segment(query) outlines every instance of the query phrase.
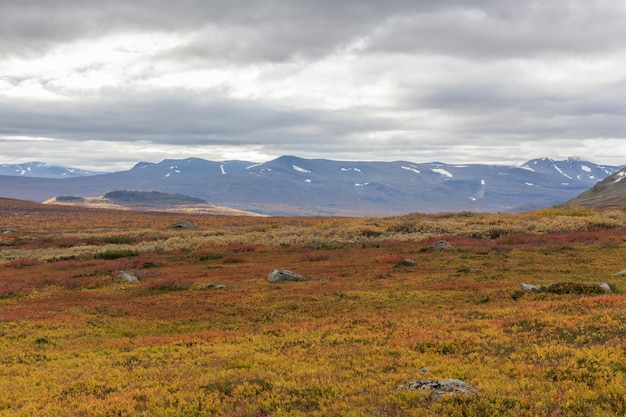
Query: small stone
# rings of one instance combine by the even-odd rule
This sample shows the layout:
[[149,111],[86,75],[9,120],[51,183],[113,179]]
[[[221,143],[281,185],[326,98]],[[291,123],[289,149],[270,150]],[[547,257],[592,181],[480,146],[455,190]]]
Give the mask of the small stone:
[[413,259],[407,258],[406,258],[399,262],[399,265],[406,266],[415,266],[416,264],[416,263]]

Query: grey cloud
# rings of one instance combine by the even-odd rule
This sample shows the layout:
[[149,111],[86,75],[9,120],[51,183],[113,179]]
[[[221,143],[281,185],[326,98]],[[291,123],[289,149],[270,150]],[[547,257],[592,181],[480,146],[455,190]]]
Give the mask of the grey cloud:
[[147,93],[125,93],[118,90],[105,91],[98,99],[84,99],[79,102],[64,102],[50,103],[4,100],[0,101],[0,134],[53,137],[76,141],[93,140],[124,141],[146,140],[155,143],[184,145],[205,144],[240,145],[271,142],[277,144],[314,140],[319,147],[325,142],[367,131],[391,129],[392,125],[390,121],[357,109],[347,113],[305,109],[286,108],[260,102],[229,99],[204,92],[198,93],[181,90],[172,90]]
[[[539,1],[495,0],[389,0],[385,1],[289,0],[245,1],[97,0],[0,0],[0,56],[42,54],[57,45],[124,33],[176,33],[190,41],[153,58],[155,67],[143,60],[117,84],[126,90],[52,91],[75,98],[71,101],[45,102],[0,96],[0,135],[57,137],[74,142],[97,140],[115,142],[144,141],[158,145],[194,145],[260,146],[276,154],[302,152],[302,156],[328,155],[350,159],[407,159],[410,154],[451,161],[457,151],[478,159],[520,156],[520,149],[543,150],[546,143],[556,146],[595,137],[621,137],[626,129],[626,80],[603,81],[601,72],[575,68],[579,75],[568,76],[573,60],[585,63],[601,61],[614,73],[623,67],[626,11],[621,2],[572,0]],[[177,69],[210,69],[212,65],[233,66],[269,62],[256,81],[281,88],[281,76],[306,70],[309,63],[323,62],[319,59],[341,50],[357,40],[363,40],[363,49],[354,51],[342,71],[324,73],[318,82],[337,73],[350,78],[349,86],[384,84],[383,92],[365,100],[372,107],[353,107],[338,111],[326,111],[310,107],[317,99],[309,92],[291,94],[288,107],[259,98],[247,100],[228,98],[238,86],[230,84],[209,90],[164,89],[142,92],[148,82],[159,78],[161,66],[176,76]],[[28,75],[32,80],[19,74],[0,74],[0,83],[16,85],[33,81],[52,89],[65,85],[49,74]],[[106,59],[72,71],[108,70]],[[302,57],[302,65],[279,65]],[[565,75],[555,82],[550,72]],[[529,74],[538,64],[540,74]],[[303,79],[314,80],[314,70]]]
[[575,1],[552,1],[502,2],[498,5],[468,4],[464,7],[442,8],[434,12],[422,12],[401,16],[395,16],[373,34],[370,40],[369,50],[380,52],[414,53],[461,56],[479,58],[511,58],[534,57],[547,54],[595,54],[624,49],[622,40],[626,35],[626,25],[621,24],[626,17],[626,11],[619,2],[600,2]]
[[[230,1],[213,0],[209,1],[191,0],[176,2],[165,0],[111,0],[107,1],[33,0],[27,3],[10,0],[0,0],[0,54],[38,54],[57,44],[78,39],[95,38],[106,34],[139,31],[157,31],[199,34],[193,43],[174,52],[184,55],[232,58],[236,60],[261,60],[276,61],[290,59],[297,56],[321,56],[356,39],[367,36],[387,21],[399,24],[404,16],[424,16],[433,24],[439,24],[437,16],[450,10],[467,8],[462,0],[430,1],[390,0],[383,2],[375,0],[342,2],[323,0],[313,2],[304,0]],[[377,40],[376,46],[394,49],[405,44],[411,28],[400,28],[399,33],[389,32]],[[472,3],[474,7],[498,10],[502,2],[485,0]],[[444,30],[455,29],[446,24]]]

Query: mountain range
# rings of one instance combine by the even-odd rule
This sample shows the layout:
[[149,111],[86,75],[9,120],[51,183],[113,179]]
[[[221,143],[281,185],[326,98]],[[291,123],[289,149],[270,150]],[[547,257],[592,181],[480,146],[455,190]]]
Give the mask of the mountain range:
[[404,161],[388,162],[354,161],[339,161],[324,159],[306,159],[293,156],[284,156],[264,163],[244,161],[210,161],[198,158],[167,160],[157,163],[139,162],[131,170],[98,174],[65,168],[76,175],[57,176],[47,171],[35,177],[36,165],[19,164],[30,167],[29,175],[19,173],[17,166],[4,166],[0,180],[0,196],[41,202],[59,196],[96,197],[113,190],[141,190],[180,194],[198,198],[217,205],[269,215],[321,215],[374,216],[422,212],[426,213],[459,211],[512,212],[549,207],[563,203],[590,189],[601,180],[619,171],[622,167],[601,165],[573,158],[558,160],[547,158],[531,160],[519,166],[476,164],[417,163]]
[[29,177],[48,178],[66,178],[86,176],[101,174],[103,172],[98,172],[60,166],[45,163],[36,161],[37,162],[29,162],[21,164],[0,164],[0,175]]

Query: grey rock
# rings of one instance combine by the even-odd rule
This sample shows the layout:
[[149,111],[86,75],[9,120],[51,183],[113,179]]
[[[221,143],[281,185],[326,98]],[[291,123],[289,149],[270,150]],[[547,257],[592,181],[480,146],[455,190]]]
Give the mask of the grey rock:
[[463,381],[456,379],[446,379],[444,380],[416,380],[402,385],[397,388],[397,391],[410,390],[429,391],[432,399],[435,400],[447,395],[476,395],[478,390],[468,385]]
[[6,228],[2,228],[1,230],[0,228],[0,233],[3,234],[9,234],[13,233],[13,230],[11,229]]
[[226,288],[226,285],[224,284],[208,284],[204,287],[207,289],[221,289]]
[[531,292],[543,292],[557,294],[566,294],[570,293],[575,294],[597,294],[599,290],[605,293],[614,293],[613,289],[610,284],[605,282],[591,283],[561,282],[557,283],[550,283],[544,286],[540,286],[523,283],[520,284],[520,288],[525,291]]
[[434,242],[434,243],[430,245],[430,248],[437,250],[451,249],[452,247],[452,245],[448,242],[444,240],[439,240],[441,241]]
[[416,264],[416,263],[413,259],[407,258],[406,258],[399,262],[399,265],[406,266],[415,266]]
[[626,275],[626,269],[624,269],[620,271],[613,274],[611,275],[613,276]]
[[292,282],[305,281],[309,280],[309,278],[300,274],[291,271],[280,269],[274,269],[267,275],[267,280],[271,282]]
[[181,221],[175,222],[169,225],[168,228],[173,229],[196,229],[197,227],[196,225],[189,221],[183,220],[185,221]]
[[127,271],[123,270],[119,272],[119,277],[123,280],[128,283],[135,283],[139,282],[139,280],[137,276]]
[[521,282],[520,287],[523,291],[541,291],[541,287],[536,285],[522,283]]

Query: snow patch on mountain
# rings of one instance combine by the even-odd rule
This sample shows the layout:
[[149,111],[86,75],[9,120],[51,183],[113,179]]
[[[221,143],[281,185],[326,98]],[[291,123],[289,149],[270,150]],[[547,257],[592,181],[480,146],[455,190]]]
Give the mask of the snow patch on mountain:
[[412,166],[401,166],[402,169],[414,172],[418,174],[422,173],[416,168]]
[[225,167],[223,163],[222,165],[221,163],[220,168],[222,175],[226,175]]
[[621,171],[616,174],[614,182],[615,183],[619,182],[626,177],[626,171]]
[[569,179],[573,179],[573,178],[563,172],[557,165],[553,165],[554,168],[562,175]]
[[442,168],[437,168],[435,169],[431,169],[433,172],[438,173],[445,176],[449,178],[453,178],[453,174],[452,174],[448,171]]
[[303,173],[311,173],[311,171],[307,170],[296,165],[292,165],[292,168],[297,171]]
[[585,165],[583,165],[582,164],[581,169],[584,171],[589,173],[592,172],[591,168]]
[[180,174],[181,172],[178,166],[177,165],[173,165],[169,167],[169,172],[162,178],[168,178],[174,174]]

